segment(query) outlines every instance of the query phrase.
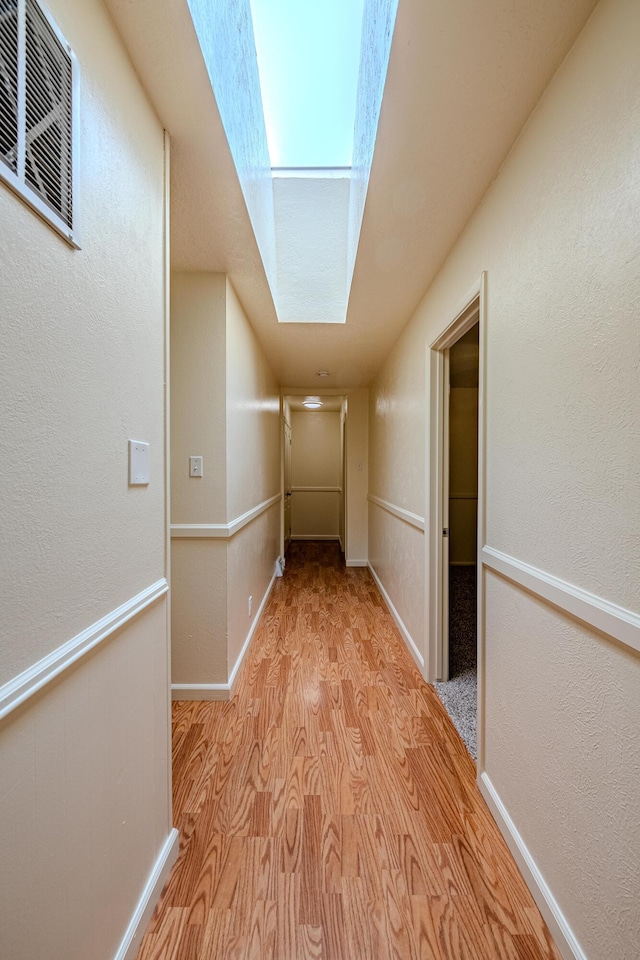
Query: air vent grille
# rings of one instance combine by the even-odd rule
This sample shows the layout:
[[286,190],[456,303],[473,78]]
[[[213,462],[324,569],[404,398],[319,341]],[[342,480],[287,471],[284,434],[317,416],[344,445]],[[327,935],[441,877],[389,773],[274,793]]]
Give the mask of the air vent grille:
[[0,176],[74,244],[74,207],[73,203],[75,58],[46,13],[35,0],[0,0],[0,161]]
[[0,159],[15,173],[17,172],[18,156],[18,0],[0,0]]
[[68,226],[72,226],[72,152],[71,96],[72,86],[72,62],[34,1],[26,0],[26,83],[25,180],[61,217]]

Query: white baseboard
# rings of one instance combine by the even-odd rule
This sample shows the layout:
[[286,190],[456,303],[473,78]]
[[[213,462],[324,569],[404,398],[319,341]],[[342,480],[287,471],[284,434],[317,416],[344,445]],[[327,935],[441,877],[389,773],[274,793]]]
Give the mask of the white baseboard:
[[368,567],[368,560],[364,559],[350,559],[346,560],[346,567]]
[[586,955],[580,946],[568,922],[532,856],[486,772],[479,776],[479,786],[489,808],[501,831],[553,937],[557,946],[565,960],[587,960]]
[[141,941],[170,872],[177,858],[179,849],[179,835],[177,829],[173,828],[170,833],[151,872],[114,960],[134,960],[139,948]]
[[193,700],[216,701],[229,700],[232,696],[240,667],[248,650],[263,611],[272,590],[276,577],[274,573],[266,590],[239,655],[231,672],[227,683],[172,683],[171,688],[172,700]]
[[424,659],[395,607],[382,583],[376,573],[370,562],[367,565],[377,585],[379,590],[395,621],[411,653],[422,670],[424,667]]
[[292,535],[290,540],[299,541],[339,541],[339,535],[320,535],[308,534],[306,535]]

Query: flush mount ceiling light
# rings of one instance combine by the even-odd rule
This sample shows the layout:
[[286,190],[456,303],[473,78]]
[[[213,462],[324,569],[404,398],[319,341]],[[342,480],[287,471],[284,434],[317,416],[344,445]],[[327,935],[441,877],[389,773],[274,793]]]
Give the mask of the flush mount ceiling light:
[[317,397],[307,397],[303,402],[303,406],[308,409],[314,410],[318,409],[322,407],[322,401]]
[[330,376],[329,372],[325,370],[319,370],[316,375],[321,378],[325,378]]

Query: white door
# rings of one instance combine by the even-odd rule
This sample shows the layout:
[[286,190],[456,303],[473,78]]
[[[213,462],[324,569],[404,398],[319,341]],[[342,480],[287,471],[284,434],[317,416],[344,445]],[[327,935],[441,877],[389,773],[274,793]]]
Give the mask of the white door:
[[291,480],[291,427],[285,419],[283,422],[284,426],[284,547],[285,555],[291,541],[291,503],[292,499]]

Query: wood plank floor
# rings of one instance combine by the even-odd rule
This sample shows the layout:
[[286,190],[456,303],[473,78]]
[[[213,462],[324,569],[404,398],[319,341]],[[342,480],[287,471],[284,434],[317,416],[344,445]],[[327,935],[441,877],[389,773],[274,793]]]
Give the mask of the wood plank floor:
[[180,855],[139,950],[137,960],[515,960],[559,960],[560,956],[477,788],[474,765],[433,689],[422,681],[367,570],[346,569],[333,543],[294,543],[284,577],[276,581],[232,700],[226,703],[179,702],[174,705],[174,820],[180,831]]

